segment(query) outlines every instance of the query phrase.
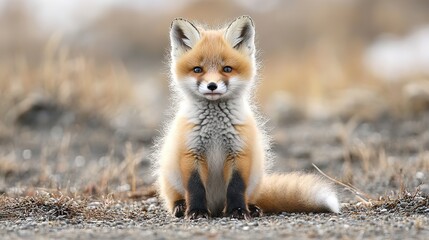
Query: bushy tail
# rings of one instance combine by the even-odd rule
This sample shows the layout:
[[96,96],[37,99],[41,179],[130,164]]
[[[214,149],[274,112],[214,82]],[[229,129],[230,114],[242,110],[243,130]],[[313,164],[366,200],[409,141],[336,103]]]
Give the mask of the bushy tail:
[[264,212],[270,212],[274,213],[283,212],[331,212],[338,213],[340,210],[340,205],[334,187],[320,176],[312,174],[295,173],[281,174],[269,174],[264,176],[262,184],[260,187],[260,193],[256,201],[256,205],[260,207]]

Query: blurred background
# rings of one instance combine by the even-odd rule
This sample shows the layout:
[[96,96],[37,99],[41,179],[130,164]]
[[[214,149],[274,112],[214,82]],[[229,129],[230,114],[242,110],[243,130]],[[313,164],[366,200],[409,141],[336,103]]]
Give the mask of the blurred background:
[[[243,14],[251,15],[256,21],[259,56],[262,66],[260,73],[261,84],[258,94],[263,110],[271,115],[288,111],[316,118],[325,118],[340,114],[363,114],[368,117],[387,111],[406,112],[423,107],[417,98],[429,90],[426,81],[429,74],[429,2],[419,0],[402,1],[398,0],[360,0],[288,1],[270,0],[262,2],[257,0],[213,1],[184,0],[180,1],[140,1],[98,0],[94,1],[44,0],[31,1],[15,0],[1,0],[0,5],[0,21],[1,27],[0,46],[3,76],[11,67],[18,68],[25,64],[29,71],[46,61],[60,62],[84,58],[99,67],[119,68],[127,74],[125,78],[138,86],[137,91],[144,109],[151,113],[144,117],[148,123],[156,125],[162,117],[161,109],[166,107],[168,76],[169,24],[173,18],[180,16],[202,22],[217,27]],[[97,80],[93,77],[87,84]],[[13,94],[9,91],[1,96]]]
[[[152,181],[148,170],[150,147],[155,137],[159,137],[169,104],[168,77],[169,25],[174,17],[182,17],[215,26],[220,26],[241,15],[249,15],[255,20],[260,63],[260,84],[256,94],[261,110],[270,120],[270,126],[277,129],[298,120],[313,121],[349,121],[353,119],[377,121],[381,119],[420,116],[429,110],[429,1],[419,0],[264,0],[204,0],[156,0],[88,0],[0,0],[0,151],[2,155],[0,190],[29,183],[35,186],[70,186],[90,192],[107,191],[110,182],[118,182],[117,191],[128,190]],[[21,163],[33,159],[38,163],[33,166],[26,166]],[[312,124],[303,131],[313,131],[321,126]],[[148,176],[146,180],[135,176],[135,171]],[[304,154],[298,149],[299,158],[312,158]],[[70,180],[78,173],[82,176],[77,180]],[[343,151],[339,149],[338,158],[343,159]],[[94,172],[100,172],[99,178],[94,179]],[[285,138],[275,134],[274,140]]]

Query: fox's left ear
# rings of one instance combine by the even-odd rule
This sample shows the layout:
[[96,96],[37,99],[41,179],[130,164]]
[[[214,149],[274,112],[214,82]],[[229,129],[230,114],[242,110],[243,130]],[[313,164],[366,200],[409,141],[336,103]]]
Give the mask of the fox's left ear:
[[254,39],[255,37],[255,28],[252,19],[248,16],[241,16],[236,19],[232,22],[229,25],[225,31],[225,36],[226,40],[230,43],[232,47],[242,52],[250,55],[254,53],[255,47]]

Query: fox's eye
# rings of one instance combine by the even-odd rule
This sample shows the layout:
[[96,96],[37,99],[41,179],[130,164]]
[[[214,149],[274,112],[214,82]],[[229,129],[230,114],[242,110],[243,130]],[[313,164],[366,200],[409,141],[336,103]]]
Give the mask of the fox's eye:
[[200,67],[194,67],[193,70],[194,73],[202,73],[203,71],[204,70]]
[[232,67],[228,66],[224,66],[226,67],[223,67],[223,71],[227,73],[233,72],[232,71]]

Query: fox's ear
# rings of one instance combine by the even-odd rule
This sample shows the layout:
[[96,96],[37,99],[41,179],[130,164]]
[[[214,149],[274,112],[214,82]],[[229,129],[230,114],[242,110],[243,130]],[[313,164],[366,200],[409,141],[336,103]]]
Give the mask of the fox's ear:
[[248,15],[239,17],[229,24],[225,31],[225,36],[226,40],[230,43],[232,47],[249,55],[254,53],[255,46],[254,42],[255,34],[255,28],[252,20]]
[[192,23],[187,20],[180,18],[178,18],[173,21],[171,25],[170,36],[172,50],[172,54],[174,57],[178,57],[187,51],[193,48],[193,46],[197,43],[200,38],[200,34],[198,30]]

